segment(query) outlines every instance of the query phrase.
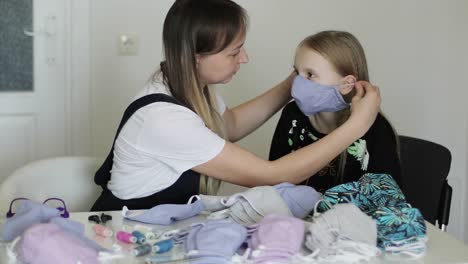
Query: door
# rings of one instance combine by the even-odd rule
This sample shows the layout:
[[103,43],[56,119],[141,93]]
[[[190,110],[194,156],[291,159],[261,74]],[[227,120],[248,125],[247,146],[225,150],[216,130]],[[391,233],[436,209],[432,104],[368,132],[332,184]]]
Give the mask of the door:
[[68,69],[68,52],[66,48],[67,38],[67,21],[66,17],[69,0],[0,0],[0,77],[0,182],[17,168],[31,161],[47,157],[66,155],[69,150],[67,134],[67,117],[69,113]]

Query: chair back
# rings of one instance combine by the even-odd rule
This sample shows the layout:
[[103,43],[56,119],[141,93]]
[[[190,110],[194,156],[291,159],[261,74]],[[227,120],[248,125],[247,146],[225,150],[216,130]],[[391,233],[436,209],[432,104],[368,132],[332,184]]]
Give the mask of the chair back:
[[16,170],[1,183],[0,188],[0,213],[3,214],[7,212],[11,200],[18,197],[25,197],[36,201],[41,202],[50,197],[55,197],[63,199],[66,203],[67,209],[72,212],[83,211],[88,211],[101,192],[101,188],[94,183],[93,176],[100,164],[99,160],[89,157],[70,157],[63,157],[49,158],[32,162]]
[[[450,170],[451,162],[451,153],[447,148],[439,144],[425,140],[406,136],[399,136],[400,146],[400,156],[402,171],[402,189],[408,202],[414,207],[419,209],[426,220],[434,224],[438,218],[440,210],[445,210],[443,200],[441,197],[444,189],[447,185],[447,177]],[[450,206],[450,199],[447,204]]]

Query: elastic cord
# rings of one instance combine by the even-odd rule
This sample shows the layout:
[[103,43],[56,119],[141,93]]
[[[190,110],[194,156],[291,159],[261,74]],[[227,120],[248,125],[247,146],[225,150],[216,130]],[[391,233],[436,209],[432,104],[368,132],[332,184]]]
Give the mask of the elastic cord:
[[187,204],[191,204],[194,199],[195,199],[196,197],[197,201],[202,199],[201,198],[199,195],[194,195],[190,197],[187,203]]

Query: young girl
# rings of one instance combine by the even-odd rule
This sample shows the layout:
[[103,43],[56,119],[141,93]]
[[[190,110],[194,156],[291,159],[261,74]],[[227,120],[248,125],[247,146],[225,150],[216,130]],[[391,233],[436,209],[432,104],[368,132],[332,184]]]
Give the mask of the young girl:
[[190,196],[201,193],[216,194],[220,180],[245,186],[272,185],[284,182],[299,183],[322,168],[349,145],[364,134],[375,120],[380,104],[380,95],[375,87],[366,82],[356,83],[357,94],[353,99],[352,116],[340,127],[318,142],[274,161],[267,161],[232,143],[246,136],[264,123],[290,100],[292,74],[281,83],[254,99],[232,109],[228,108],[210,85],[229,82],[242,65],[249,61],[244,45],[247,28],[247,16],[245,10],[231,0],[176,0],[167,14],[163,28],[163,39],[165,60],[151,82],[138,94],[136,99],[127,109],[117,132],[113,146],[106,160],[95,176],[95,182],[103,187],[103,192],[93,206],[93,211],[120,210],[124,204],[131,209],[142,209],[165,203],[186,203]]
[[[354,91],[353,84],[360,80],[369,81],[367,66],[364,50],[357,39],[351,33],[338,31],[324,31],[308,37],[299,44],[295,57],[295,69],[299,76],[293,81],[292,95],[295,100],[291,102],[284,108],[273,137],[270,152],[270,160],[276,160],[307,146],[320,141],[350,119],[350,110],[349,101]],[[323,168],[313,173],[302,183],[313,187],[320,192],[341,183],[357,180],[366,172],[391,174],[401,187],[401,170],[398,156],[396,136],[392,127],[385,117],[379,113],[375,121],[367,133],[355,141]]]

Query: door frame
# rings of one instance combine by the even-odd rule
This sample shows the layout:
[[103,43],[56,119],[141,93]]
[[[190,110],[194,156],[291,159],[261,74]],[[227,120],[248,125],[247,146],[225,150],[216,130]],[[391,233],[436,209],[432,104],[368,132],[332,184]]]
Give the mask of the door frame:
[[91,43],[91,0],[68,0],[67,9],[68,26],[67,31],[68,36],[66,45],[68,50],[66,68],[67,66],[67,90],[66,94],[67,105],[66,132],[68,140],[67,155],[78,155],[91,156],[91,115],[92,111],[91,106]]

